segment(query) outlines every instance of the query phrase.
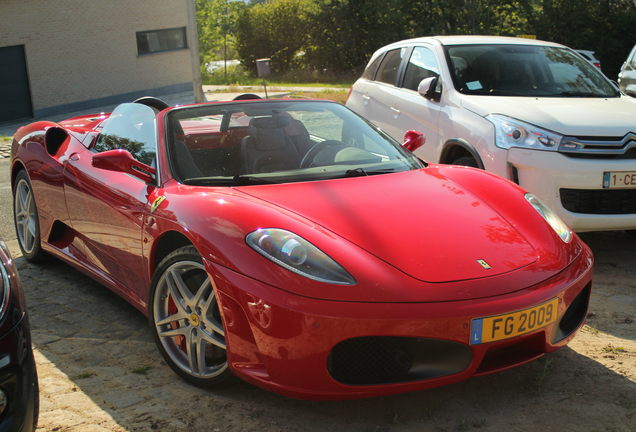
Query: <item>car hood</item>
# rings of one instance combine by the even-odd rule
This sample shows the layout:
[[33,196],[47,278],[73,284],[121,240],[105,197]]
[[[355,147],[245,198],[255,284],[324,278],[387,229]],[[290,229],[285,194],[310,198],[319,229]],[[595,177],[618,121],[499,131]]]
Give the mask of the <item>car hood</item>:
[[608,137],[621,137],[630,132],[636,132],[634,125],[634,118],[636,114],[636,100],[628,97],[599,98],[559,97],[552,98],[483,96],[462,96],[461,106],[481,116],[486,116],[490,114],[499,114],[514,118],[549,130],[566,136],[585,137],[591,136]]
[[[489,277],[510,272],[529,265],[537,260],[537,253],[524,237],[485,201],[433,168],[413,171],[373,176],[271,186],[252,186],[239,189],[245,193],[308,219],[363,249],[410,276],[424,282],[447,282]],[[482,259],[487,265],[479,264]]]

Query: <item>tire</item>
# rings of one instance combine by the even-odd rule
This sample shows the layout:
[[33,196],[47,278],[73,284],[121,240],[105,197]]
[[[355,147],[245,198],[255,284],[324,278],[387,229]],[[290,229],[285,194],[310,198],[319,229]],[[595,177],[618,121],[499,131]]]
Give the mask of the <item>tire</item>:
[[30,180],[28,174],[22,169],[16,177],[13,193],[14,221],[18,240],[21,251],[26,260],[33,263],[41,262],[46,258],[47,254],[42,250],[40,234],[39,217]]
[[471,156],[464,156],[454,161],[451,165],[469,166],[467,167],[479,168],[479,167],[476,160]]
[[208,388],[217,386],[225,382],[233,376],[228,367],[224,332],[219,307],[213,285],[203,265],[202,258],[194,246],[187,246],[176,250],[167,256],[159,265],[152,279],[149,295],[149,319],[155,341],[162,356],[173,371],[186,381],[196,386]]
[[33,432],[37,429],[38,419],[39,421],[40,400],[39,381],[37,373],[37,368],[33,353],[31,351],[31,356],[33,368],[33,377],[34,397],[33,395],[34,404],[33,411],[34,409],[32,422],[33,422],[32,428]]

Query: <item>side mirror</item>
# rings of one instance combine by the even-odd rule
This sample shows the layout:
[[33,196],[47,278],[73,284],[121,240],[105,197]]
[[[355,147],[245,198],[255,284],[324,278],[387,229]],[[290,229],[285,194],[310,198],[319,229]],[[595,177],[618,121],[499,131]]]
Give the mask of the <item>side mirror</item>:
[[627,85],[625,89],[625,94],[632,97],[636,97],[636,84],[629,84],[631,85]]
[[441,92],[438,92],[437,89],[439,82],[439,77],[428,77],[423,79],[418,86],[418,93],[424,97],[429,100],[438,100],[441,96]]
[[412,152],[421,147],[425,144],[426,140],[425,135],[421,132],[416,131],[412,130],[408,130],[405,135],[403,146]]
[[152,176],[156,173],[156,169],[140,162],[134,159],[132,155],[129,151],[122,149],[114,149],[95,154],[92,159],[92,165],[97,168],[113,171],[122,172],[129,174],[142,180],[147,183],[150,183],[154,180]]

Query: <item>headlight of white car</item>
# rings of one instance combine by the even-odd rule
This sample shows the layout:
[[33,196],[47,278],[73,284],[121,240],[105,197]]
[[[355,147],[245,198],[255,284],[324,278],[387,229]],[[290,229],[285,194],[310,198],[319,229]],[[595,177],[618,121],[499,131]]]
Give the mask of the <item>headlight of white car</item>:
[[334,284],[345,285],[356,285],[355,279],[337,263],[323,252],[300,236],[285,230],[273,228],[267,229],[260,229],[249,234],[246,238],[246,243],[260,254],[277,264],[293,272],[313,280]]
[[565,243],[569,243],[572,238],[572,233],[566,223],[548,207],[535,196],[529,193],[525,193],[525,198],[546,221],[554,230]]
[[497,146],[504,149],[508,149],[512,147],[519,147],[540,150],[557,151],[563,137],[557,134],[524,122],[504,116],[495,114],[492,114],[485,117],[494,124],[496,132],[495,142]]

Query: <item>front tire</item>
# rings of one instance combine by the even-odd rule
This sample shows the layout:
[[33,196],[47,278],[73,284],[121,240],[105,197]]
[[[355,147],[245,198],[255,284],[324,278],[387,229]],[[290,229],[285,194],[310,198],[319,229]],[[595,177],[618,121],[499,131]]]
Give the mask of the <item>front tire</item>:
[[469,166],[467,167],[479,168],[479,167],[476,160],[471,156],[466,156],[459,158],[452,163],[452,165]]
[[197,386],[209,388],[224,383],[232,376],[227,363],[225,336],[219,306],[212,282],[205,270],[202,259],[194,246],[187,246],[176,250],[162,261],[154,274],[149,293],[149,318],[155,341],[162,356],[175,373],[188,382]]
[[46,252],[42,251],[40,234],[39,217],[30,180],[28,174],[22,169],[16,177],[13,193],[14,198],[13,202],[14,206],[14,221],[19,244],[22,254],[27,261],[34,263],[40,262],[44,260],[46,256]]

